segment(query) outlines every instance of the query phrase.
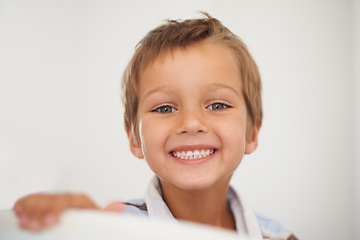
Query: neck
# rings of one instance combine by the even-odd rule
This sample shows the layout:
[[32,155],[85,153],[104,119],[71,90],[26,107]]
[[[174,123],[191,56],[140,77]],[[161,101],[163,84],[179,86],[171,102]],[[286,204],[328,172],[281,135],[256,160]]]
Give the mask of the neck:
[[163,192],[163,198],[173,215],[176,219],[200,223],[227,229],[236,230],[234,217],[228,207],[227,198],[227,194],[230,178],[214,186],[212,186],[206,189],[198,190],[183,190],[165,181],[161,181]]

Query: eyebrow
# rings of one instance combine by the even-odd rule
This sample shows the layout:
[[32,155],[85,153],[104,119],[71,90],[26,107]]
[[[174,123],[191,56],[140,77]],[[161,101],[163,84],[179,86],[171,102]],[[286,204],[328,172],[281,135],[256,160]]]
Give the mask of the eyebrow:
[[214,83],[209,85],[209,90],[215,90],[224,88],[229,90],[236,94],[237,95],[241,97],[242,93],[242,91],[239,91],[239,92],[235,89],[225,84],[221,83]]
[[141,101],[142,102],[149,96],[155,93],[160,92],[172,92],[174,91],[169,88],[170,87],[165,86],[162,86],[155,88],[145,93],[145,94]]
[[[214,83],[207,85],[207,91],[213,91],[219,89],[225,89],[229,90],[238,96],[241,97],[242,95],[241,91],[239,92],[235,89],[225,84],[221,83]],[[141,101],[142,102],[149,96],[155,93],[160,92],[174,92],[172,89],[166,86],[162,86],[155,88],[145,93],[145,94]]]

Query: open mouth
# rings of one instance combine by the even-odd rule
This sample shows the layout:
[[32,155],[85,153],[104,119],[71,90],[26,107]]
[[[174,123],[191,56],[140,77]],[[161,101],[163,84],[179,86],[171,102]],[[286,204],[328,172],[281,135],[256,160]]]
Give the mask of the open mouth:
[[214,149],[201,149],[203,150],[185,151],[174,151],[170,153],[173,157],[181,159],[198,159],[206,157],[211,155],[215,153],[217,151]]

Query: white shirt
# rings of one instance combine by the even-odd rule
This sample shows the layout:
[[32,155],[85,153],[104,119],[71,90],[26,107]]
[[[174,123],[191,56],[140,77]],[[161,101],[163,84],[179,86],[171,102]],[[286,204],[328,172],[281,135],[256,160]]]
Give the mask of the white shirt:
[[[230,187],[227,194],[230,209],[235,219],[236,227],[238,233],[246,235],[254,239],[263,239],[262,234],[255,215],[251,209],[237,196],[234,190]],[[147,192],[145,196],[145,200],[148,212],[148,215],[150,219],[154,218],[167,219],[171,221],[177,221],[172,214],[166,204],[163,200],[161,195],[161,189],[158,178],[154,177],[149,184]]]
[[[227,193],[227,197],[230,209],[234,217],[237,231],[239,235],[245,235],[253,239],[266,239],[277,240],[296,239],[292,234],[280,225],[277,221],[255,213],[246,202],[246,201],[239,196],[231,186]],[[147,216],[151,219],[165,219],[168,221],[172,221],[175,223],[179,223],[172,214],[162,197],[162,191],[158,177],[155,176],[150,182],[144,199],[129,201],[128,205],[124,211],[133,215],[138,215]]]

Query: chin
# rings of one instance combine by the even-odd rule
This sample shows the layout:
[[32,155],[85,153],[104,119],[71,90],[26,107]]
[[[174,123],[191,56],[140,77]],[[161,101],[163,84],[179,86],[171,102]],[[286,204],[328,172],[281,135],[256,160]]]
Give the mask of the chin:
[[169,183],[176,186],[178,188],[185,191],[199,191],[208,189],[217,184],[217,181],[213,180],[215,179],[210,179],[198,178],[194,177],[196,178],[187,178],[186,180],[182,179],[179,181],[166,181]]

